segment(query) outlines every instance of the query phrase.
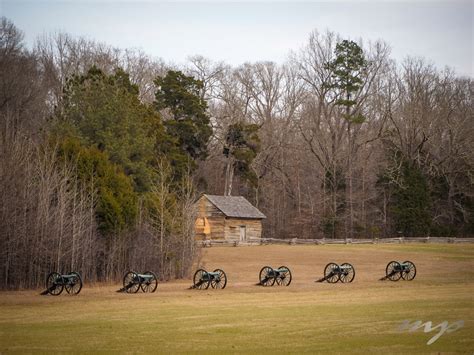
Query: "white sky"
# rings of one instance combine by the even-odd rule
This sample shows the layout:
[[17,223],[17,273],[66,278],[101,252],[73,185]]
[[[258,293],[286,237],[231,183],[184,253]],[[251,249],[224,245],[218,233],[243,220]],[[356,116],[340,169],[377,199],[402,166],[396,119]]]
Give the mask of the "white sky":
[[432,61],[440,68],[451,66],[458,74],[474,77],[473,36],[474,1],[449,0],[441,1],[388,1],[384,0],[307,2],[263,1],[257,2],[243,1],[239,2],[217,1],[210,2],[190,1],[167,2],[161,1],[95,1],[91,0],[65,1],[44,1],[0,0],[0,15],[9,18],[24,32],[27,43],[31,45],[37,36],[45,32],[63,31],[123,48],[139,48],[151,55],[172,62],[183,63],[188,55],[200,54],[214,60],[222,60],[230,64],[237,65],[247,61],[269,60],[283,63],[290,50],[297,50],[307,41],[309,33],[315,29],[322,31],[328,29],[339,33],[345,38],[369,40],[384,39],[392,48],[392,57],[399,61],[408,56],[422,56]]

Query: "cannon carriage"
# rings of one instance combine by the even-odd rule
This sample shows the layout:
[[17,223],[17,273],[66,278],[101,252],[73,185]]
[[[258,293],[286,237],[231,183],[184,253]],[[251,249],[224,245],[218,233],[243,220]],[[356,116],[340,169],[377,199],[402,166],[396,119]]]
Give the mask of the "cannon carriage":
[[259,277],[259,285],[266,286],[272,286],[275,284],[285,286],[289,286],[292,280],[292,276],[291,272],[289,268],[285,266],[280,266],[279,268],[275,269],[269,266],[265,266],[260,270]]
[[216,269],[211,272],[209,272],[203,269],[198,269],[195,273],[193,277],[193,286],[190,288],[199,289],[208,289],[210,285],[212,289],[225,289],[227,282],[227,277],[225,273],[222,269]]
[[349,263],[344,263],[340,265],[332,262],[326,265],[324,271],[324,277],[316,281],[321,282],[327,281],[329,283],[337,283],[339,280],[343,283],[350,283],[354,280],[355,276],[355,270],[353,266]]
[[124,275],[123,282],[123,288],[122,290],[128,293],[137,293],[139,289],[146,293],[152,293],[156,291],[158,284],[157,275],[151,271],[147,271],[142,274],[137,273],[134,271],[129,271]]
[[46,283],[46,291],[42,294],[48,294],[56,296],[60,295],[63,291],[65,289],[68,294],[75,295],[79,294],[82,288],[82,279],[79,273],[75,272],[71,272],[67,274],[60,274],[57,272],[52,272],[47,276]]
[[397,281],[401,279],[405,280],[410,281],[414,279],[416,275],[416,268],[414,263],[410,261],[399,262],[397,261],[390,261],[386,267],[386,274],[381,280]]

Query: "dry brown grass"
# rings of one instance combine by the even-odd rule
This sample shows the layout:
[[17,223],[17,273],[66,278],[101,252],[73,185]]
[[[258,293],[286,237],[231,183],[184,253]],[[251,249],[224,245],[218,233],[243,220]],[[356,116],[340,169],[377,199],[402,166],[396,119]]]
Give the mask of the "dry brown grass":
[[[124,351],[153,352],[157,351],[278,352],[346,352],[355,350],[361,352],[400,352],[404,353],[450,351],[473,352],[474,324],[473,300],[474,288],[474,246],[443,245],[333,245],[329,246],[287,246],[217,247],[204,249],[201,266],[209,270],[222,267],[227,273],[229,286],[224,290],[188,290],[190,279],[160,284],[156,293],[131,295],[115,293],[119,285],[86,285],[79,296],[40,297],[37,291],[0,292],[0,351]],[[419,320],[435,322],[465,320],[465,327],[456,332],[443,335],[435,344],[427,346],[426,341],[435,334],[413,333],[397,333],[397,327],[403,319]],[[266,287],[255,286],[260,268],[265,265],[276,267],[286,264],[293,272],[293,283],[288,287]],[[349,262],[357,269],[353,284],[340,284],[314,283],[322,275],[324,267],[330,261],[338,263]],[[382,282],[377,280],[384,275],[385,265],[391,260],[411,260],[417,265],[417,276],[413,282]],[[57,342],[60,334],[68,338],[67,342]]]

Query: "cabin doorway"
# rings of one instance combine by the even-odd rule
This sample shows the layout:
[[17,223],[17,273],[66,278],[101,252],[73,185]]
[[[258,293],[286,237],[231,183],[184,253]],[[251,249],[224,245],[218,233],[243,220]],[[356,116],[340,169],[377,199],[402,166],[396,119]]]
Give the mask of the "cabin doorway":
[[246,228],[246,226],[244,225],[242,226],[240,226],[240,242],[244,242],[247,241]]

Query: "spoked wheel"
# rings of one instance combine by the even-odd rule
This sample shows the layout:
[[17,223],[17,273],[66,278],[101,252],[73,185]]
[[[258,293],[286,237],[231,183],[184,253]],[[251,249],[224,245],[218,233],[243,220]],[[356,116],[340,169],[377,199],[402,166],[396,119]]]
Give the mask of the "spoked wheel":
[[354,280],[355,274],[355,270],[353,266],[351,264],[347,263],[343,263],[341,266],[341,268],[340,279],[342,283],[350,283]]
[[64,282],[62,277],[59,273],[55,272],[51,272],[48,276],[46,282],[46,286],[48,293],[52,295],[57,296],[61,294],[64,288]]
[[208,289],[211,281],[209,276],[207,272],[203,269],[198,269],[195,273],[193,278],[194,288],[201,289]]
[[324,271],[324,278],[325,276],[327,282],[331,283],[335,283],[339,281],[339,275],[338,271],[339,267],[337,264],[333,263],[328,263],[325,268]]
[[216,269],[215,271],[214,269],[214,273],[218,273],[218,275],[213,277],[211,281],[211,287],[215,289],[223,289],[225,288],[227,283],[227,279],[226,275],[224,271],[220,269]]
[[392,261],[388,263],[386,267],[386,278],[390,280],[391,281],[398,281],[401,277],[402,276],[400,270],[401,272],[401,265],[396,261]]
[[73,277],[68,279],[65,285],[66,292],[69,294],[75,295],[79,294],[82,288],[82,280],[80,274],[76,272],[71,272],[70,275],[74,275]]
[[264,286],[273,286],[275,282],[274,272],[272,268],[268,266],[264,266],[261,270],[259,274],[259,280],[261,285]]
[[123,286],[126,292],[129,293],[137,293],[140,287],[140,281],[137,273],[133,271],[128,271],[125,275],[123,279]]
[[281,266],[280,265],[279,270],[283,270],[285,271],[280,271],[279,275],[276,279],[277,284],[280,285],[285,286],[289,286],[292,280],[292,276],[291,272],[289,268],[285,266]]
[[147,271],[143,274],[146,275],[150,275],[153,277],[151,278],[144,279],[140,286],[143,292],[148,293],[146,292],[152,293],[156,291],[158,284],[156,274],[150,271]]
[[404,269],[401,274],[401,277],[405,280],[410,281],[414,279],[416,275],[416,268],[414,264],[410,261],[406,261],[402,263],[406,265],[407,265],[407,269]]

